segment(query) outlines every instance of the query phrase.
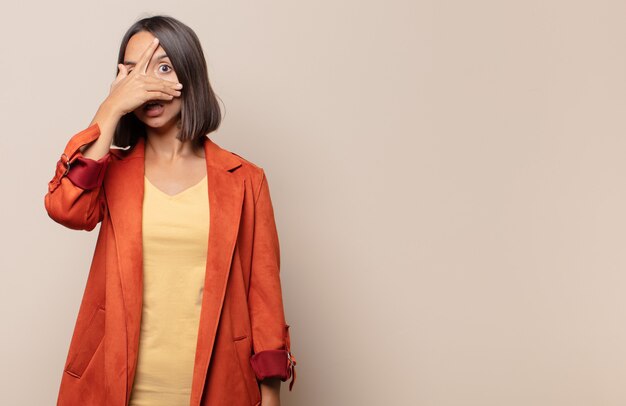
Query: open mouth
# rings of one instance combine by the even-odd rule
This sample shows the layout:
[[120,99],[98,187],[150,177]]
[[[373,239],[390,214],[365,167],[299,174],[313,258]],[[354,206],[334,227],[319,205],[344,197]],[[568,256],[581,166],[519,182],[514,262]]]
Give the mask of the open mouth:
[[164,111],[164,104],[158,101],[150,101],[143,106],[143,110],[144,114],[148,117],[156,117],[161,115]]
[[163,104],[159,102],[154,101],[150,101],[152,102],[149,102],[144,105],[144,109],[147,110],[163,107]]

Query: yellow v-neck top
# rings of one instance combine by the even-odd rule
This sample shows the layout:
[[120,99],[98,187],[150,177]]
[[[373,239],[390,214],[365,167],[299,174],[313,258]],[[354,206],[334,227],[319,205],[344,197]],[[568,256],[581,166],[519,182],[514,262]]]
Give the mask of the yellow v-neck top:
[[189,406],[191,386],[205,275],[209,227],[209,209],[207,175],[200,182],[175,195],[168,195],[155,186],[144,176],[144,192],[142,225],[143,243],[143,304],[137,369],[130,399],[129,406]]

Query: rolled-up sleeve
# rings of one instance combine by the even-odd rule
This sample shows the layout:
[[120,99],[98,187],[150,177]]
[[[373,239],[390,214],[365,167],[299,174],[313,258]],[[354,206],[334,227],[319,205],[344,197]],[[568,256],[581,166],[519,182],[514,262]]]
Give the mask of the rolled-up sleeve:
[[101,186],[103,181],[105,172],[109,162],[110,153],[106,153],[103,157],[98,160],[87,158],[81,155],[77,156],[71,165],[69,170],[66,175],[74,185],[86,190],[94,189]]
[[100,135],[100,129],[97,122],[90,126],[72,136],[68,142],[64,151],[57,162],[54,176],[48,183],[48,189],[44,199],[45,207],[49,217],[58,223],[72,229],[91,231],[102,220],[106,207],[106,202],[103,185],[104,176],[111,158],[109,151],[103,157],[97,160],[87,158],[82,155],[79,148],[97,139]]

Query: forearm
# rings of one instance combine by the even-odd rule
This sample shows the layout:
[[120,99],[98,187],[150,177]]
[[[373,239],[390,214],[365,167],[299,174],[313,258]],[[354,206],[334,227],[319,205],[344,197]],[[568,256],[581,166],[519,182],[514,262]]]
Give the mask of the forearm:
[[100,136],[93,142],[84,146],[80,149],[84,156],[91,159],[98,160],[108,153],[111,145],[116,127],[122,115],[105,102],[101,104],[98,110],[89,125],[90,126],[97,122],[100,132]]

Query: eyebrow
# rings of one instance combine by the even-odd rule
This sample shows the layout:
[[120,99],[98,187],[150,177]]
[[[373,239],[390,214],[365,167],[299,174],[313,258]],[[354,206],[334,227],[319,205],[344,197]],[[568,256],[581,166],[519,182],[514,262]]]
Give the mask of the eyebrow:
[[[158,56],[157,55],[157,60],[163,59],[166,58],[170,59],[169,58],[166,54],[162,54]],[[130,61],[126,60],[125,62],[124,60],[124,65],[136,65],[136,62],[132,61]]]

